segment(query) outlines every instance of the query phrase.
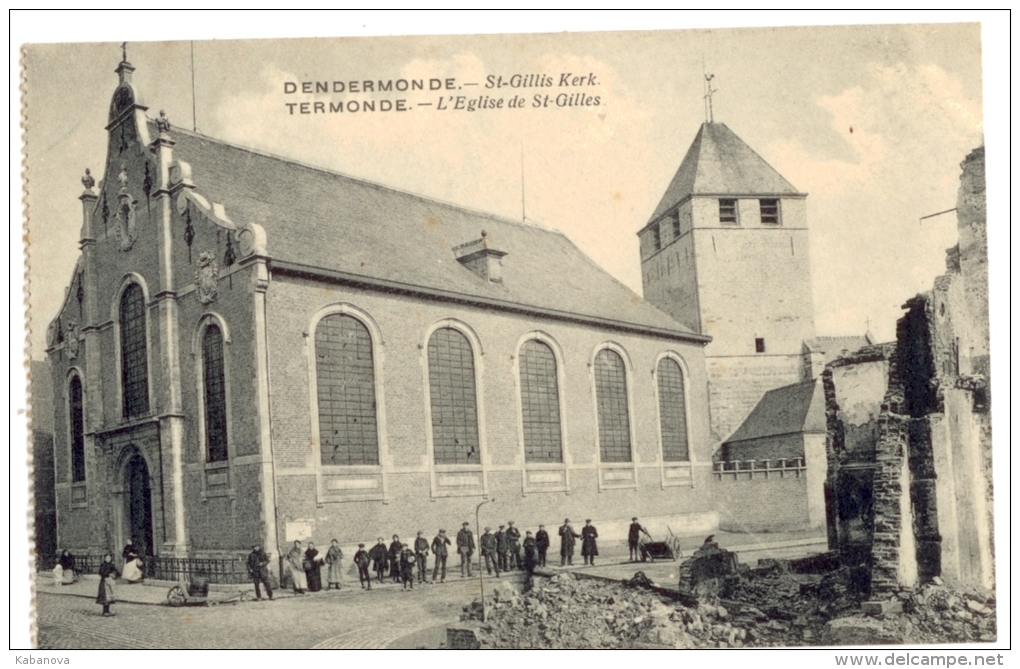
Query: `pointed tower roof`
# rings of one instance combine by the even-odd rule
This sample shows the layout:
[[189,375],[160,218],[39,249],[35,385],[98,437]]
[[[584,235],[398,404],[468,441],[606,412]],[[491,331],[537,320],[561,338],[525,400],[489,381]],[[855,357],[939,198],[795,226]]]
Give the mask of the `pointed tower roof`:
[[650,219],[649,223],[656,221],[679,203],[693,195],[803,195],[788,181],[723,123],[703,123],[685,157]]

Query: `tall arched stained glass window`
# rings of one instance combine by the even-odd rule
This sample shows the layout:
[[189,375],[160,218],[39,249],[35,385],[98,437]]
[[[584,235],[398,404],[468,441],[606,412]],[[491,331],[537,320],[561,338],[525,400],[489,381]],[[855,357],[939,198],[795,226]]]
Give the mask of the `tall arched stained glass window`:
[[431,335],[428,345],[428,359],[430,399],[435,464],[481,464],[480,453],[474,357],[473,350],[469,341],[461,332],[452,328],[439,328]]
[[597,406],[600,453],[601,462],[609,463],[628,462],[632,461],[626,373],[625,364],[622,358],[617,352],[610,349],[601,349],[596,356],[594,369]]
[[84,433],[84,417],[83,390],[80,378],[76,375],[71,378],[68,392],[70,440],[71,446],[71,464],[72,482],[84,482],[86,477],[85,464]]
[[346,314],[331,314],[321,319],[316,327],[315,338],[316,373],[321,463],[325,465],[379,465],[379,452],[372,339],[366,326],[358,319]]
[[227,413],[224,359],[224,338],[219,325],[211,324],[205,327],[202,338],[202,350],[205,420],[205,430],[208,462],[226,461],[228,456]]
[[663,462],[683,462],[690,460],[689,453],[687,422],[683,373],[679,364],[671,358],[664,358],[658,363],[657,376]]
[[521,346],[519,358],[519,371],[521,386],[521,409],[526,463],[562,463],[562,443],[558,380],[556,358],[551,348],[542,341],[531,339]]
[[123,405],[123,418],[128,419],[146,415],[149,410],[145,297],[139,284],[129,284],[121,295],[119,316],[121,355],[121,374]]

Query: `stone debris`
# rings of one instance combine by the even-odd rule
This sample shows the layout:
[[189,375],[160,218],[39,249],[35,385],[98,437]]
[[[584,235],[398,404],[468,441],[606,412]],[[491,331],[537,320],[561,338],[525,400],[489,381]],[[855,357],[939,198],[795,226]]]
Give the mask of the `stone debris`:
[[[827,645],[962,643],[995,640],[995,601],[987,594],[957,591],[933,584],[896,593],[866,616],[862,608],[865,597],[856,591],[851,570],[836,569],[825,574],[798,573],[779,560],[752,571],[738,567],[707,578],[718,579],[719,596],[705,596],[693,601],[678,594],[680,601],[642,587],[650,582],[642,572],[622,582],[577,578],[571,573],[561,573],[551,578],[535,577],[534,587],[522,589],[508,580],[495,584],[485,622],[478,622],[476,634],[482,648],[586,649],[665,648],[728,648]],[[465,609],[462,620],[481,621],[481,603],[477,600]]]

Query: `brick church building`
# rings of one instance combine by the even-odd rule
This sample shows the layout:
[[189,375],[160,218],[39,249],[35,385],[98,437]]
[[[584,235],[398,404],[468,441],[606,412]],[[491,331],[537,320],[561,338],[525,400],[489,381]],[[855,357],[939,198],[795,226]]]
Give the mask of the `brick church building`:
[[[133,65],[121,61],[107,119],[108,149],[102,181],[83,177],[81,249],[63,304],[49,327],[47,348],[54,387],[54,448],[58,546],[93,555],[121,547],[130,538],[150,556],[235,557],[257,541],[273,552],[293,539],[340,540],[345,547],[383,535],[454,530],[486,499],[495,500],[485,511],[525,527],[594,518],[604,538],[621,538],[634,514],[656,533],[708,533],[717,528],[728,497],[742,497],[718,475],[712,457],[768,390],[814,378],[805,343],[814,337],[804,197],[723,124],[705,123],[640,239],[645,300],[597,266],[562,234],[389,188],[172,127],[163,114],[151,119],[132,83]],[[796,486],[796,523],[807,524],[803,453],[799,465],[782,464],[782,479]]]

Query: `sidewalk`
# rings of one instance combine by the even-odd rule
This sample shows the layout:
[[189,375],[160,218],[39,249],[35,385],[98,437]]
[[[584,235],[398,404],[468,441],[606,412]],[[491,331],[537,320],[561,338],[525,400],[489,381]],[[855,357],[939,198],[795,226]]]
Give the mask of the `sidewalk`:
[[[559,567],[559,538],[554,536],[548,555],[548,570],[555,572],[562,569],[581,570],[612,579],[629,579],[638,571],[642,571],[660,586],[674,588],[679,578],[678,567],[683,560],[691,555],[704,541],[704,537],[679,537],[680,545],[683,553],[676,561],[630,562],[627,542],[600,542],[595,566],[584,566],[579,543],[576,548],[573,567]],[[716,532],[713,539],[723,548],[737,553],[741,562],[754,566],[760,558],[794,558],[825,552],[827,548],[827,540],[823,531],[802,532],[747,534]],[[117,580],[114,585],[116,601],[146,605],[166,605],[168,592],[177,582],[148,580],[143,583],[129,584]],[[49,573],[38,573],[36,581],[37,592],[94,599],[97,595],[99,578],[95,575],[82,575],[77,583],[55,587]],[[243,591],[254,594],[252,584],[210,584],[209,602],[217,602]],[[276,589],[273,595],[278,598],[288,598],[296,596],[290,590]]]
[[[116,601],[136,604],[155,605],[165,605],[167,601],[167,592],[178,583],[158,580],[147,580],[141,583],[128,584],[118,579],[114,584]],[[53,585],[52,579],[48,573],[37,574],[36,587],[37,592],[68,596],[85,597],[95,599],[98,592],[99,577],[95,575],[82,575],[74,584],[57,586]],[[243,591],[254,593],[252,584],[237,584],[233,585],[217,584],[210,584],[209,601],[214,603]],[[283,596],[292,596],[291,592],[283,592]]]
[[[573,567],[559,567],[558,537],[554,537],[548,556],[548,565],[543,571],[554,573],[562,570],[581,571],[607,578],[620,580],[632,578],[636,572],[642,571],[659,586],[672,589],[676,588],[679,578],[679,565],[703,544],[705,537],[679,537],[682,554],[674,561],[629,562],[629,549],[625,542],[607,542],[607,545],[599,544],[600,555],[596,558],[596,566],[585,566],[579,543],[575,551]],[[795,558],[826,552],[828,548],[826,534],[821,531],[777,533],[745,534],[716,532],[713,539],[722,548],[737,553],[741,563],[756,566],[758,560],[764,558]]]

